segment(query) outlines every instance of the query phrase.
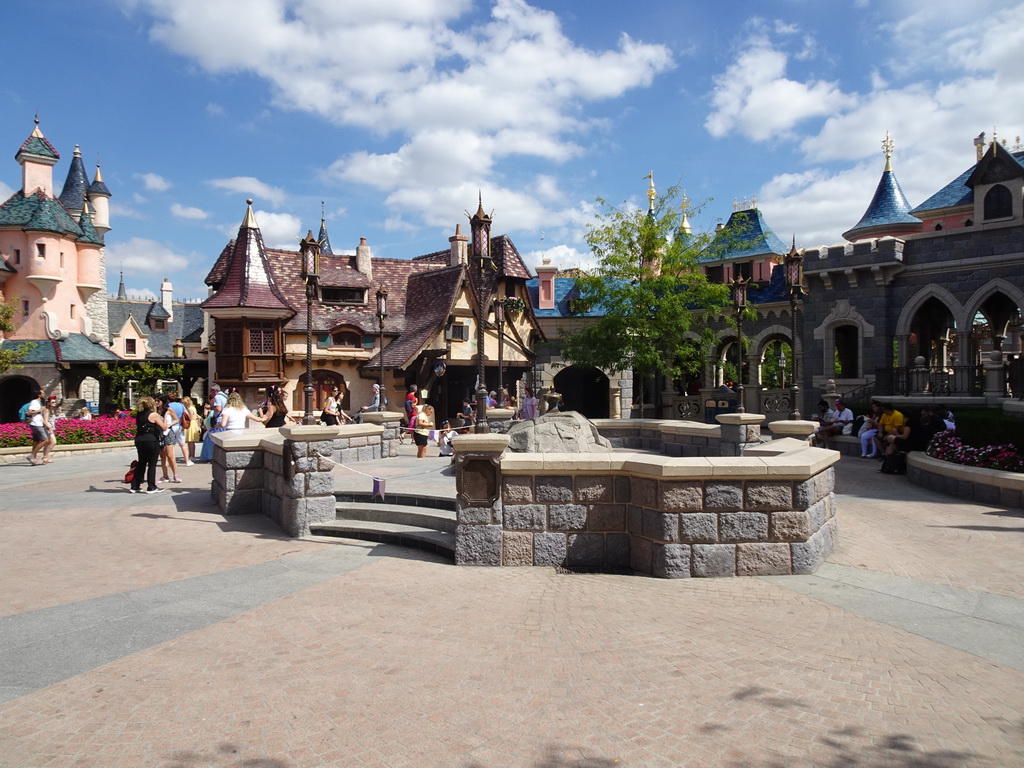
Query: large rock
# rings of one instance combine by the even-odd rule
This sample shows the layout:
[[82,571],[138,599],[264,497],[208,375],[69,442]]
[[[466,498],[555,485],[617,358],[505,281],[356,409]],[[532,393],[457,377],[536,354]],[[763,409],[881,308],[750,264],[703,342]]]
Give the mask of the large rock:
[[578,412],[571,411],[546,414],[535,419],[517,422],[510,428],[507,434],[510,439],[508,450],[514,452],[535,453],[558,453],[571,452],[575,453],[608,452],[612,450],[610,442],[599,434],[595,426]]

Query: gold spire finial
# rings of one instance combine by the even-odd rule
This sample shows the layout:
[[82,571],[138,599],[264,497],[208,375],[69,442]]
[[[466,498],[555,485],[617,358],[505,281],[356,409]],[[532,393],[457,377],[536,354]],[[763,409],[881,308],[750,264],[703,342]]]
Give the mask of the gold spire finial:
[[323,225],[325,222],[325,204],[323,200],[321,202],[321,221]]
[[645,178],[649,179],[649,186],[646,194],[649,201],[649,211],[653,211],[654,207],[654,202],[657,196],[653,180],[653,169]]
[[888,172],[892,170],[891,158],[894,146],[894,142],[890,136],[889,130],[887,130],[884,139],[881,144],[886,160],[884,171]]

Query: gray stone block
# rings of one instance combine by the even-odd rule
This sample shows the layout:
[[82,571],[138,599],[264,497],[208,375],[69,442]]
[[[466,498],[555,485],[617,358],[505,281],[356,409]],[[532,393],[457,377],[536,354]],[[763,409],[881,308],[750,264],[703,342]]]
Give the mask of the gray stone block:
[[679,482],[663,481],[660,483],[661,499],[660,508],[666,512],[690,512],[699,511],[704,508],[703,489],[703,483],[699,481]]
[[639,536],[633,536],[630,540],[630,566],[633,571],[642,574],[650,574],[652,571],[652,542]]
[[475,565],[498,566],[502,564],[502,530],[500,526],[494,525],[459,525],[456,530],[455,553],[455,562],[459,565]]
[[707,578],[718,577],[730,577],[736,575],[736,546],[725,544],[693,544],[692,549],[692,572],[694,576]]
[[485,507],[463,506],[458,502],[456,513],[457,522],[461,524],[493,524],[495,521],[494,513],[491,507]]
[[225,505],[223,509],[223,514],[228,515],[251,514],[261,512],[262,491],[257,489],[252,490],[236,491],[226,491],[225,496]]
[[748,543],[736,545],[736,573],[740,576],[778,575],[789,575],[792,571],[790,545],[782,543]]
[[505,504],[503,508],[503,522],[504,528],[511,530],[536,531],[547,530],[546,517],[547,509],[546,505],[536,504],[521,505]]
[[319,496],[332,495],[334,492],[334,478],[332,473],[328,472],[314,472],[307,474],[306,494],[309,496]]
[[647,538],[664,542],[675,542],[679,540],[679,525],[678,521],[679,515],[674,513],[664,513],[649,509],[643,509],[643,535]]
[[283,461],[281,456],[275,454],[265,453],[263,460],[265,469],[269,472],[276,474],[283,474]]
[[629,477],[621,476],[614,477],[614,494],[616,503],[631,503],[631,485]]
[[506,504],[528,504],[534,502],[533,477],[517,476],[507,476],[503,478],[502,489],[502,498]]
[[540,566],[559,566],[564,565],[567,554],[567,535],[562,533],[535,533],[534,538],[534,564]]
[[652,575],[661,578],[689,578],[691,574],[691,547],[687,544],[667,544],[655,543],[652,549]]
[[264,472],[263,468],[251,468],[248,469],[229,471],[229,475],[234,474],[234,490],[241,490],[262,489]]
[[643,478],[631,477],[631,503],[652,509],[656,509],[658,505],[657,494],[657,482],[651,479]]
[[605,558],[607,566],[611,568],[626,568],[630,567],[630,541],[631,537],[627,534],[621,533],[610,533],[605,535]]
[[679,538],[680,542],[693,543],[697,542],[710,543],[718,542],[718,515],[711,513],[685,513],[679,515]]
[[577,504],[552,504],[548,510],[548,521],[550,530],[560,530],[565,531],[586,529],[587,509],[585,505]]
[[587,527],[588,531],[622,532],[626,531],[626,506],[621,504],[596,504],[588,507],[587,518]]
[[605,564],[604,535],[593,533],[580,533],[567,536],[567,549],[566,562],[568,566],[589,567],[601,566]]
[[538,502],[554,503],[563,502],[571,502],[573,494],[573,477],[537,477],[535,483],[535,497]]
[[586,504],[591,503],[610,502],[614,501],[614,481],[612,477],[598,477],[578,476],[575,480],[575,497],[578,502]]
[[502,566],[533,566],[533,535],[529,533],[504,531],[502,538]]
[[829,515],[827,513],[828,500],[821,500],[810,507],[805,511],[808,514],[810,529],[812,533],[820,529]]
[[798,510],[804,510],[834,491],[834,469],[830,467],[817,475],[797,484],[793,492],[793,501],[792,508]]
[[643,535],[643,522],[644,510],[640,507],[633,505],[629,505],[626,510],[626,521],[627,525],[626,529],[628,533],[632,534]]
[[789,510],[793,508],[792,484],[783,482],[768,482],[752,481],[746,483],[746,492],[745,509],[749,511],[754,510]]
[[225,466],[229,468],[237,468],[258,467],[262,467],[262,451],[225,451]]
[[741,512],[739,513],[724,513],[719,516],[720,538],[722,542],[759,541],[766,541],[768,537],[768,518],[767,514],[755,512]]
[[743,493],[742,484],[738,482],[706,482],[704,493],[704,509],[708,511],[739,511],[743,509]]
[[355,448],[359,462],[372,462],[374,459],[374,449],[368,446]]

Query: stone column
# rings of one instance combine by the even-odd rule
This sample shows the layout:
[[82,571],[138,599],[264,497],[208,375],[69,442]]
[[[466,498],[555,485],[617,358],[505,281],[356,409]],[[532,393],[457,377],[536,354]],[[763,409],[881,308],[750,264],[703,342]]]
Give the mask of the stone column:
[[459,435],[454,440],[456,475],[456,510],[457,520],[455,550],[456,565],[479,565],[502,566],[503,540],[500,458],[509,444],[509,436],[501,434]]
[[746,447],[760,444],[761,426],[765,418],[763,414],[739,413],[719,414],[716,418],[721,425],[720,451],[722,456],[742,456]]
[[385,411],[370,411],[361,413],[361,418],[364,423],[379,425],[384,428],[381,438],[380,454],[382,458],[397,457],[398,453],[399,439],[403,414],[399,412]]
[[332,458],[334,440],[337,436],[337,427],[303,426],[282,427],[280,431],[285,439],[282,456],[284,481],[284,496],[281,500],[281,526],[290,536],[308,536],[310,524],[334,520],[336,516],[334,490],[333,469],[335,464]]
[[985,381],[985,397],[988,404],[995,404],[1005,396],[1005,382],[1002,352],[997,349],[989,352],[984,363]]
[[913,367],[911,370],[911,393],[917,395],[923,395],[927,394],[929,379],[929,369],[926,364],[926,360],[924,356],[915,356]]
[[514,409],[504,408],[487,408],[487,421],[491,432],[496,433],[506,433],[513,424],[512,420],[515,413]]

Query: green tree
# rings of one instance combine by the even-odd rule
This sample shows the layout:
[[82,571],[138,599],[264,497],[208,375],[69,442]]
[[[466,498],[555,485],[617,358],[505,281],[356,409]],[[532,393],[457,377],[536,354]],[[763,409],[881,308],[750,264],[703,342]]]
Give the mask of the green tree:
[[100,370],[100,376],[111,383],[111,400],[116,408],[123,409],[132,406],[128,401],[128,383],[134,380],[139,383],[135,390],[144,394],[154,393],[159,380],[175,380],[180,382],[184,372],[184,365],[175,363],[169,364],[157,364],[147,361],[111,364],[104,370]]
[[[21,362],[22,358],[37,346],[27,342],[10,349],[0,348],[0,375],[22,367]],[[0,304],[0,332],[10,333],[16,330],[13,319],[17,309],[17,299],[13,299]]]
[[683,215],[681,190],[677,185],[653,200],[650,213],[625,203],[616,207],[599,198],[600,211],[585,238],[598,263],[595,269],[575,279],[581,308],[599,308],[602,313],[575,331],[560,330],[563,342],[562,357],[571,364],[602,368],[614,374],[629,369],[646,376],[663,375],[676,380],[685,373],[700,374],[716,337],[702,316],[730,303],[728,286],[708,282],[698,262],[728,245],[711,233],[679,233]]

